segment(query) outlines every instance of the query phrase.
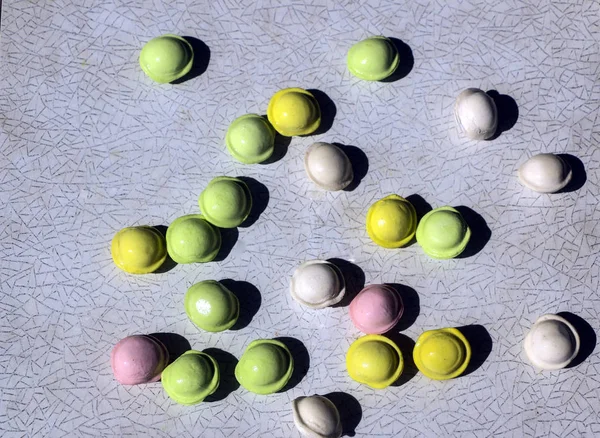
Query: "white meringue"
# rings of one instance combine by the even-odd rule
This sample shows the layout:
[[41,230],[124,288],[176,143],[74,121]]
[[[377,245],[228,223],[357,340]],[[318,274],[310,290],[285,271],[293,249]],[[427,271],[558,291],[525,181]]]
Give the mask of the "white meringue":
[[335,405],[328,399],[319,395],[296,398],[292,403],[294,422],[303,437],[310,438],[339,438],[342,434],[342,426],[339,413]]
[[580,338],[575,328],[565,319],[557,315],[552,314],[548,314],[540,317],[535,323],[530,331],[527,335],[524,342],[524,349],[527,356],[531,363],[537,368],[544,370],[557,370],[565,367],[577,356],[580,346]]
[[519,180],[525,186],[535,191],[542,193],[554,193],[565,187],[572,180],[572,170],[569,164],[556,155],[548,153],[542,153],[534,156],[521,165],[518,171]]
[[454,108],[454,112],[456,120],[459,126],[469,138],[476,140],[481,140],[488,139],[494,135],[497,128],[498,120],[497,109],[493,99],[482,90],[475,88],[468,88],[461,92],[457,98]]
[[298,302],[303,305],[311,308],[318,309],[333,305],[339,302],[344,297],[345,291],[345,282],[341,273],[337,267],[329,262],[321,260],[313,260],[301,264],[295,271],[291,279],[290,290],[292,297]]
[[338,191],[343,189],[351,183],[354,177],[352,166],[348,156],[338,147],[332,144],[323,142],[315,142],[306,151],[304,159],[304,164],[306,172],[310,180],[314,182],[317,186],[329,191]]

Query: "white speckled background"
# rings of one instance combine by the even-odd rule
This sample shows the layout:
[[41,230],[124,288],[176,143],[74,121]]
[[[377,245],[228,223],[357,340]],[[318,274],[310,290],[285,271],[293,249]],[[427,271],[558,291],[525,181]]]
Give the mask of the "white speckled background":
[[[385,437],[592,436],[600,435],[600,358],[597,349],[578,366],[558,372],[537,373],[522,357],[522,338],[535,319],[543,313],[569,311],[587,321],[585,356],[592,350],[599,325],[599,209],[600,3],[590,0],[559,2],[526,0],[432,1],[239,1],[5,0],[2,6],[0,53],[0,435],[7,437],[33,436],[296,437],[289,402],[299,395],[337,393],[348,435]],[[346,307],[309,312],[294,303],[287,292],[290,275],[300,262],[314,258],[339,258],[354,263],[352,284],[383,282],[402,284],[408,310],[396,338],[406,352],[422,330],[445,326],[468,326],[476,352],[471,374],[446,382],[432,382],[409,366],[399,385],[378,392],[349,380],[344,363],[346,349],[360,335],[348,320]],[[211,178],[222,174],[251,177],[263,211],[253,225],[226,235],[231,251],[221,262],[179,266],[165,273],[133,277],[118,270],[110,260],[109,243],[117,229],[136,224],[168,225],[176,217],[198,211],[197,196]],[[196,349],[212,348],[224,366],[224,383],[217,400],[186,408],[169,400],[159,384],[124,388],[113,379],[108,358],[113,344],[127,334],[156,332],[180,334]],[[473,209],[481,250],[470,257],[448,261],[429,260],[417,245],[395,251],[378,248],[367,238],[363,222],[369,204],[388,193],[416,194],[432,206],[461,205]],[[247,166],[233,161],[222,142],[229,122],[246,112],[265,113],[270,95],[289,85],[321,90],[334,102],[324,109],[332,127],[320,135],[293,139],[275,164]],[[256,396],[233,384],[231,365],[253,338],[290,337],[298,367],[293,388],[272,396]],[[211,49],[206,72],[180,85],[157,85],[144,76],[138,65],[139,50],[148,39],[166,32],[195,36]],[[219,334],[202,333],[189,322],[183,310],[183,294],[192,283],[206,279],[227,279],[244,299],[244,328]],[[506,131],[491,142],[471,142],[459,136],[452,115],[453,100],[460,90],[473,85],[514,98],[519,113],[507,115]],[[302,156],[309,143],[319,140],[351,145],[358,165],[369,170],[353,192],[325,193],[315,188],[304,175]],[[345,59],[348,46],[373,33],[399,38],[413,50],[414,66],[404,50],[402,78],[392,83],[363,83],[346,72]],[[569,153],[582,160],[588,179],[578,190],[550,196],[535,194],[519,185],[515,169],[528,157],[537,152]]]

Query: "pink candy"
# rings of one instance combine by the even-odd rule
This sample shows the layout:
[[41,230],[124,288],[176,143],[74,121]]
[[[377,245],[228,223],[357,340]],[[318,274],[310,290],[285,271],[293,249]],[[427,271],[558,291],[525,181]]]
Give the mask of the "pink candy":
[[389,286],[381,284],[367,285],[353,300],[349,307],[350,317],[355,326],[364,333],[371,334],[381,334],[386,332],[393,328],[402,316],[404,308],[402,300],[400,296],[396,290]]
[[162,372],[167,365],[169,360],[169,355],[165,346],[159,340],[147,335],[134,335],[125,338],[118,342],[114,347],[111,353],[111,364],[116,380],[122,384],[127,385],[133,385],[154,382],[160,380]]

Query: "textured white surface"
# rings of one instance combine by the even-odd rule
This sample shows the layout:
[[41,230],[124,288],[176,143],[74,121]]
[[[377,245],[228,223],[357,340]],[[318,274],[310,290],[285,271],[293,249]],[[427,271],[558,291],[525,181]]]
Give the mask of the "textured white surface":
[[[3,207],[0,217],[0,433],[4,436],[146,436],[213,437],[295,436],[290,401],[301,395],[339,391],[355,396],[363,409],[356,436],[592,436],[600,434],[600,357],[596,351],[577,368],[539,374],[524,360],[521,340],[539,315],[561,311],[577,313],[598,330],[599,247],[600,95],[600,3],[590,0],[559,2],[527,0],[431,1],[235,1],[5,0],[2,6],[0,76],[0,197]],[[289,276],[303,260],[334,257],[350,260],[364,270],[366,281],[400,283],[414,288],[420,299],[420,314],[402,333],[414,340],[424,329],[479,324],[488,330],[494,345],[485,362],[471,374],[449,382],[433,382],[419,374],[397,387],[377,392],[349,380],[343,362],[348,345],[359,336],[342,307],[312,312],[294,303],[288,291]],[[108,356],[114,343],[128,334],[172,331],[186,337],[194,349],[219,348],[239,358],[251,339],[289,335],[304,343],[310,355],[310,369],[298,385],[284,393],[259,397],[239,388],[220,401],[185,408],[170,401],[159,384],[133,387],[118,386],[111,373]],[[253,177],[269,189],[268,207],[251,227],[239,229],[239,239],[224,262],[178,266],[164,274],[132,276],[119,271],[110,260],[109,243],[116,230],[134,224],[167,224],[180,215],[198,212],[197,195],[212,177],[223,174]],[[437,261],[427,258],[417,245],[397,251],[376,247],[366,236],[363,220],[370,203],[390,193],[419,194],[433,206],[466,205],[482,215],[493,233],[483,251],[467,259]],[[326,134],[293,139],[285,156],[274,164],[249,166],[236,163],[226,152],[223,139],[229,123],[244,112],[264,113],[271,94],[288,85],[322,90],[334,101],[338,113]],[[226,278],[249,282],[261,292],[262,305],[247,327],[219,334],[202,333],[185,317],[183,295],[194,281]],[[180,85],[157,85],[144,76],[137,63],[140,48],[149,38],[169,32],[198,37],[211,48],[207,72]],[[459,136],[451,112],[457,92],[467,87],[494,89],[515,99],[520,111],[516,125],[491,142],[471,142]],[[305,149],[316,140],[359,146],[369,159],[369,171],[353,192],[324,193],[305,177],[302,161]],[[400,38],[412,48],[415,65],[407,76],[393,83],[362,83],[347,72],[344,59],[349,45],[373,33]],[[538,152],[566,152],[578,156],[586,166],[588,181],[579,191],[549,196],[522,188],[515,175],[519,164]]]

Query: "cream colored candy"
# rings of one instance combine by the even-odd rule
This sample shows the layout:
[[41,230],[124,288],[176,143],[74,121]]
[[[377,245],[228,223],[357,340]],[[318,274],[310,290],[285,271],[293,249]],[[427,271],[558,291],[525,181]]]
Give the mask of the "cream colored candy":
[[324,189],[330,191],[338,191],[343,189],[349,185],[352,181],[354,176],[352,166],[350,161],[346,154],[338,147],[332,144],[323,142],[315,142],[307,149],[304,160],[304,164],[307,175],[315,184]]
[[339,413],[335,405],[328,399],[322,396],[316,395],[296,398],[292,403],[294,422],[303,437],[310,438],[339,438],[342,434],[342,427]]
[[518,173],[520,182],[525,186],[535,191],[542,193],[554,193],[565,187],[572,180],[572,170],[569,164],[556,155],[548,153],[543,153],[532,157],[520,166]]
[[476,140],[481,140],[488,139],[494,135],[496,131],[498,122],[497,109],[493,99],[482,90],[475,88],[468,88],[461,92],[457,98],[454,109],[455,118],[459,126],[469,138]]
[[565,319],[557,315],[549,314],[540,317],[535,323],[530,331],[527,335],[524,342],[524,349],[527,356],[531,363],[537,368],[544,370],[555,370],[564,368],[577,356],[580,346],[580,338],[575,328]]
[[336,304],[344,297],[345,291],[345,283],[340,271],[336,266],[329,262],[321,260],[314,260],[303,263],[297,268],[292,277],[290,287],[290,291],[292,296],[296,301],[305,306],[316,309],[321,309]]

